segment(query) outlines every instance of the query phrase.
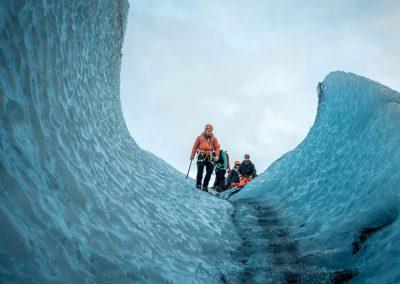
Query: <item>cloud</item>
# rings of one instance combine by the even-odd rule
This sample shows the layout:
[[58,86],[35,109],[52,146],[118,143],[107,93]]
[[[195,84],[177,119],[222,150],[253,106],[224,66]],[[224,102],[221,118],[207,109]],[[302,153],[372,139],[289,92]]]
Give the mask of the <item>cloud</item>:
[[200,133],[204,124],[210,122],[215,125],[215,132],[223,147],[230,151],[232,159],[241,159],[244,153],[249,152],[260,171],[265,169],[269,164],[294,147],[305,137],[314,120],[317,104],[316,85],[329,71],[342,70],[355,72],[399,89],[400,59],[400,37],[396,30],[399,25],[400,9],[396,1],[322,1],[199,1],[173,1],[147,0],[133,2],[129,16],[127,32],[123,52],[121,99],[127,124],[133,136],[142,147],[155,153],[182,171],[186,171],[189,153],[196,135]]

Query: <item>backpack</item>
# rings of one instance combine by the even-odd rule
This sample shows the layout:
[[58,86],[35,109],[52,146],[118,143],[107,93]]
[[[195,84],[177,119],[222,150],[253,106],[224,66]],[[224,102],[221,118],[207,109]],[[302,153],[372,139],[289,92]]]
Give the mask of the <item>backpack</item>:
[[223,150],[221,150],[220,153],[220,158],[216,164],[215,167],[219,169],[225,170],[229,167],[227,165],[228,157],[228,153]]

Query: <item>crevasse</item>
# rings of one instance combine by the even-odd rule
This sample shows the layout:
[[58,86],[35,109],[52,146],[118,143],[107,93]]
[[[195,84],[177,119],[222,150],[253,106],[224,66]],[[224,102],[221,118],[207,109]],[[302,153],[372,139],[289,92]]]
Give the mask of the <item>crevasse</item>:
[[133,282],[235,282],[243,281],[274,282],[296,281],[311,282],[343,281],[391,283],[400,282],[399,226],[398,215],[400,174],[399,134],[400,122],[399,93],[370,80],[350,73],[336,72],[329,74],[319,88],[319,105],[316,120],[307,137],[297,148],[286,154],[242,191],[224,199],[217,199],[193,189],[180,173],[165,162],[140,148],[130,136],[124,123],[119,98],[121,49],[128,6],[127,1],[32,1],[0,1],[0,123],[0,282],[128,283]]

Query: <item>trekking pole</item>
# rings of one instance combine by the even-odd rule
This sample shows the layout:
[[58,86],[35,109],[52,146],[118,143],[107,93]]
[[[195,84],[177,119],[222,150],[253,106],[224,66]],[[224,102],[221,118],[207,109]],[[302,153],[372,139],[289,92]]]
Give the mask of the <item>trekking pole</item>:
[[187,180],[190,170],[192,163],[193,159],[192,161],[191,159],[188,171],[186,176],[186,180]]

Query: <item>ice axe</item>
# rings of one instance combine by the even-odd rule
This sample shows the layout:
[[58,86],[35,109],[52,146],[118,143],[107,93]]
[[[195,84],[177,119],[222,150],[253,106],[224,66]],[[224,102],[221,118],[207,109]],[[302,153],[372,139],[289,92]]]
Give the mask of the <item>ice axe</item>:
[[192,163],[193,159],[191,159],[188,171],[186,177],[187,180],[189,174]]

